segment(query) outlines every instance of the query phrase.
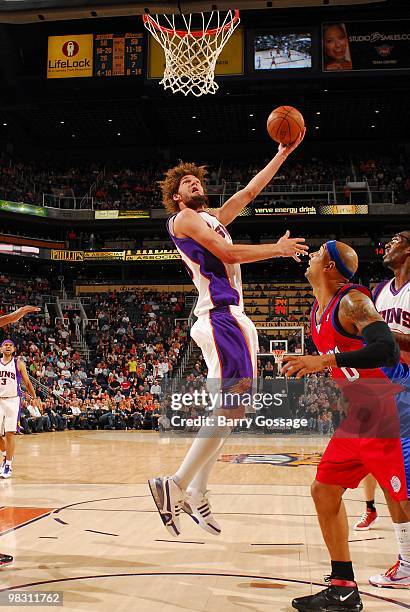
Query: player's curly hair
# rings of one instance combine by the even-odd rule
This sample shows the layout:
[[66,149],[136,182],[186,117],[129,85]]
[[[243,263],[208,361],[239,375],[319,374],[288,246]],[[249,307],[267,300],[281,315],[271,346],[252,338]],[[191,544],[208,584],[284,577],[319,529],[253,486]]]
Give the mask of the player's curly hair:
[[199,179],[203,187],[207,172],[206,166],[198,166],[194,163],[184,162],[181,161],[178,165],[168,170],[165,174],[164,180],[158,182],[162,193],[162,200],[165,207],[169,214],[173,214],[180,211],[179,204],[173,200],[173,195],[177,193],[182,178],[187,175],[193,175]]

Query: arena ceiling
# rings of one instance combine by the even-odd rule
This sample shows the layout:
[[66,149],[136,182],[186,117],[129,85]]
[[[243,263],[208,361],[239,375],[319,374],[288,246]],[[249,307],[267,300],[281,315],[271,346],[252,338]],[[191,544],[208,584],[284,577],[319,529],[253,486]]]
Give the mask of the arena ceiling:
[[328,89],[308,93],[286,93],[245,95],[227,91],[219,97],[210,96],[197,100],[172,96],[154,98],[93,100],[71,99],[69,103],[49,101],[35,105],[20,104],[0,109],[0,142],[13,142],[17,144],[55,149],[69,149],[101,147],[117,148],[139,146],[168,146],[191,145],[195,148],[222,144],[259,143],[263,146],[269,145],[266,129],[266,119],[272,108],[284,103],[294,105],[303,112],[308,129],[308,140],[313,142],[332,141],[388,140],[388,142],[407,142],[410,134],[410,120],[408,110],[408,97],[390,92],[347,92]]
[[50,21],[136,15],[140,15],[147,9],[153,12],[164,13],[176,13],[180,11],[187,13],[202,11],[219,10],[238,8],[242,10],[269,9],[283,8],[358,5],[382,3],[394,3],[398,0],[216,0],[121,0],[117,2],[110,0],[0,0],[0,22],[7,23],[26,23],[40,21]]

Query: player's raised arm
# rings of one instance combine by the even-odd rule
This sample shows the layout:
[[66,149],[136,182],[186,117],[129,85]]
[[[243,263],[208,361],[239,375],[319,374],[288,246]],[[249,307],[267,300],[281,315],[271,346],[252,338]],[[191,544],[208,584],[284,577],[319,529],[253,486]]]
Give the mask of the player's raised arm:
[[306,132],[305,127],[295,142],[288,145],[279,145],[278,151],[274,158],[256,175],[251,180],[248,185],[228,199],[221,208],[215,211],[221,223],[226,226],[234,220],[248,204],[254,200],[264,188],[268,185],[288,156],[292,152],[301,144]]
[[189,209],[184,209],[175,220],[174,225],[174,231],[180,236],[192,239],[208,250],[219,259],[228,264],[232,264],[249,263],[277,257],[291,257],[299,261],[299,255],[307,253],[309,247],[304,244],[305,238],[289,238],[289,231],[274,244],[252,245],[230,244],[221,237],[218,233],[211,229],[201,217],[195,212]]
[[9,314],[0,317],[0,327],[3,327],[12,323],[16,322],[23,317],[28,314],[40,312],[40,308],[32,306],[25,306],[20,308]]

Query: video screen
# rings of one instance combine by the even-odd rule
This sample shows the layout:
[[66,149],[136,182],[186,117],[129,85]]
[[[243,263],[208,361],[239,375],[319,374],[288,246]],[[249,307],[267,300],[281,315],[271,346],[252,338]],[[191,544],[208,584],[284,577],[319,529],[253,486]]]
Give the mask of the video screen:
[[270,32],[256,35],[254,39],[254,67],[256,71],[260,71],[283,69],[299,69],[312,67],[312,57],[311,48],[312,38],[310,33],[274,33]]

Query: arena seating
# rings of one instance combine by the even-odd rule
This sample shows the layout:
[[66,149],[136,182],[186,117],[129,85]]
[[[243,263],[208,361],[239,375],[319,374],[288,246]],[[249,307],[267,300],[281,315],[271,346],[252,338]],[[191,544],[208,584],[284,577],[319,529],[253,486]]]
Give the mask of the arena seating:
[[[86,305],[88,316],[94,318],[86,332],[91,351],[89,361],[75,346],[75,311],[63,311],[63,320],[44,316],[43,294],[49,293],[49,284],[45,279],[26,280],[12,280],[3,275],[0,279],[0,295],[3,315],[23,304],[37,304],[42,307],[41,316],[30,316],[9,327],[2,328],[2,337],[11,336],[17,344],[17,352],[25,357],[30,374],[39,385],[40,393],[47,398],[46,407],[55,413],[42,420],[26,412],[27,423],[23,425],[24,432],[70,427],[127,427],[132,426],[152,428],[152,416],[145,416],[150,412],[160,413],[158,401],[173,370],[177,368],[187,345],[187,329],[185,300],[181,292],[138,291],[131,293],[92,294]],[[24,408],[31,408],[29,400]]]
[[[177,369],[189,343],[187,317],[191,307],[186,305],[185,296],[195,294],[191,285],[149,285],[132,292],[118,292],[96,285],[81,287],[80,297],[89,322],[84,332],[90,354],[85,354],[76,341],[76,327],[82,323],[78,311],[64,309],[59,319],[45,297],[51,293],[50,282],[43,278],[13,278],[3,275],[0,279],[0,316],[24,304],[36,304],[42,309],[41,316],[34,315],[20,320],[17,324],[1,330],[1,337],[12,337],[18,346],[17,350],[27,361],[29,373],[39,385],[44,401],[45,413],[39,416],[29,399],[25,399],[21,427],[25,433],[77,428],[157,428],[160,411],[159,399],[164,400],[166,383]],[[310,308],[313,300],[310,287],[306,282],[293,281],[285,284],[249,282],[244,284],[245,309],[257,325],[266,322],[277,325],[304,325],[308,335]],[[309,431],[323,433],[330,432],[340,415],[330,414],[329,407],[332,403],[333,383],[321,375],[308,380],[318,380],[319,390],[306,392],[297,414],[309,419]],[[203,385],[207,374],[206,365],[198,348],[192,344],[192,353],[183,370],[182,383],[185,388]],[[299,348],[297,336],[287,333],[292,352]],[[281,312],[283,302],[276,303],[278,298],[286,301],[285,313]],[[280,330],[275,330],[274,338],[281,338]],[[304,350],[311,350],[308,339]]]
[[[28,163],[12,159],[4,154],[0,159],[0,198],[13,201],[42,205],[44,194],[57,197],[62,196],[62,207],[70,207],[69,201],[74,198],[93,197],[95,210],[123,209],[128,210],[162,208],[158,182],[172,162],[153,164],[130,164],[126,162],[113,166],[107,165],[87,164],[75,166],[50,168],[44,163]],[[408,202],[410,191],[410,160],[404,155],[378,157],[363,154],[354,158],[348,156],[333,159],[321,158],[316,155],[298,154],[289,159],[272,181],[273,188],[286,184],[290,193],[298,191],[298,186],[303,184],[307,187],[333,185],[334,180],[343,185],[347,182],[367,179],[376,192],[393,192],[396,202]],[[267,163],[268,159],[256,159],[249,162],[231,161],[222,163],[218,168],[209,167],[209,185],[211,194],[215,192],[214,186],[219,185],[225,194],[228,186],[234,190],[245,184]]]

